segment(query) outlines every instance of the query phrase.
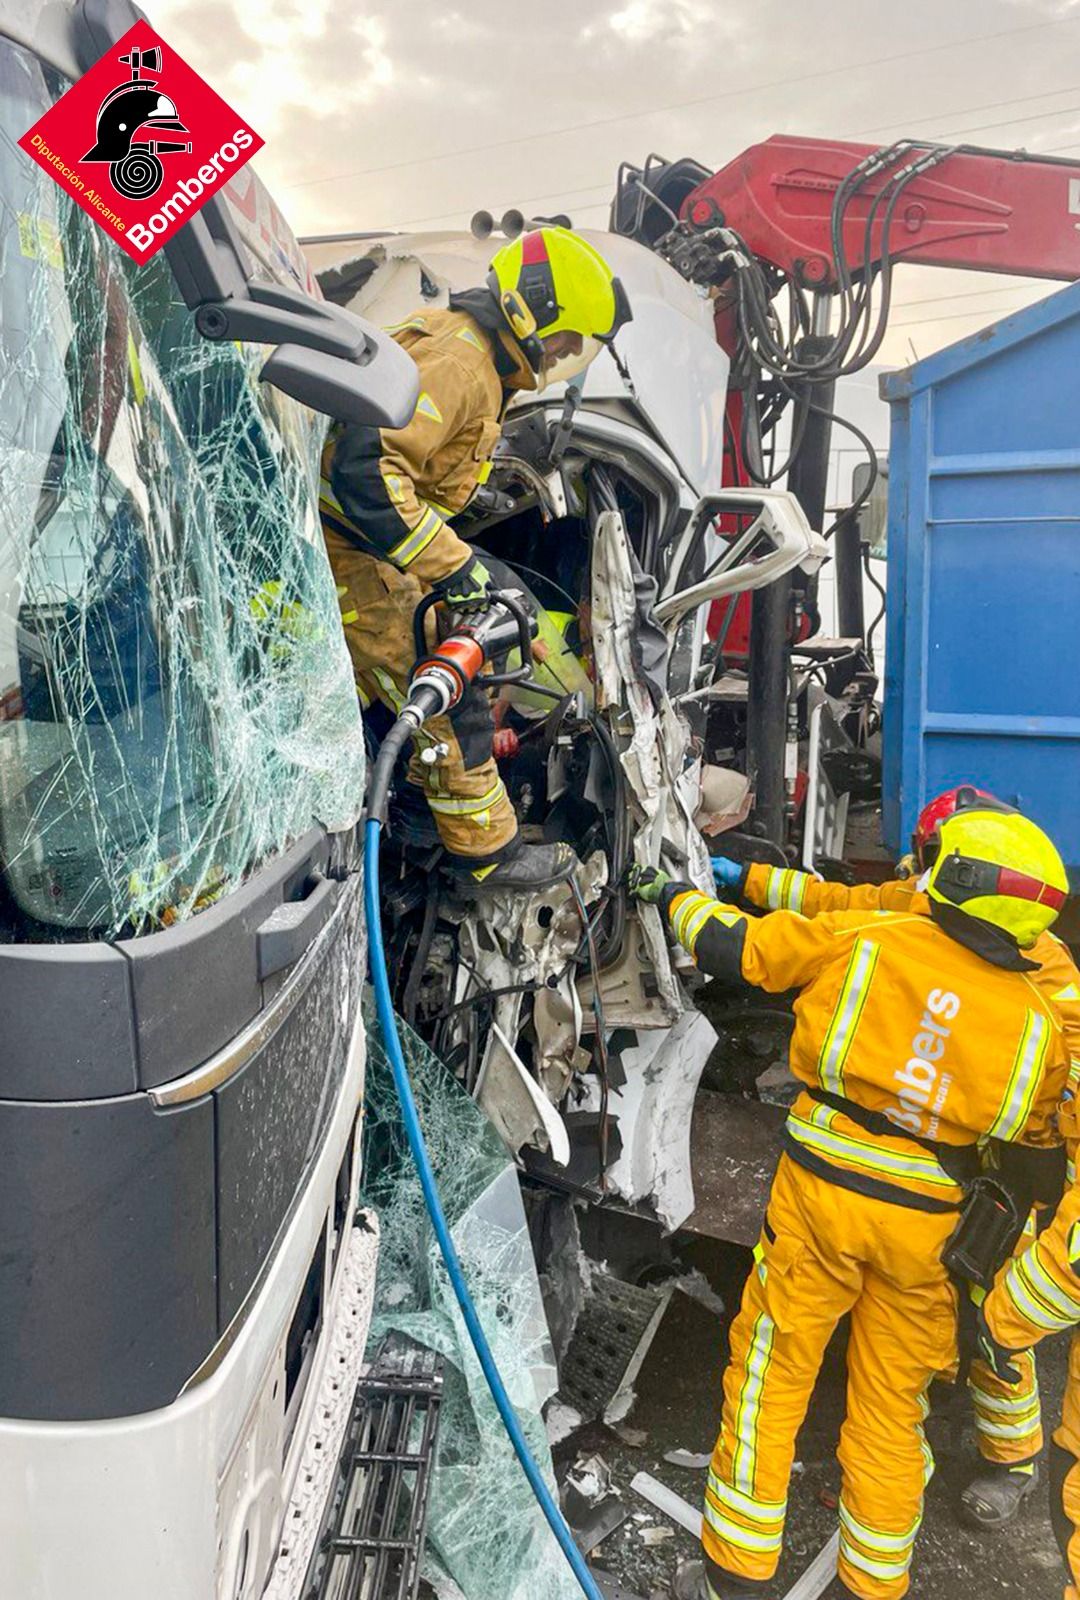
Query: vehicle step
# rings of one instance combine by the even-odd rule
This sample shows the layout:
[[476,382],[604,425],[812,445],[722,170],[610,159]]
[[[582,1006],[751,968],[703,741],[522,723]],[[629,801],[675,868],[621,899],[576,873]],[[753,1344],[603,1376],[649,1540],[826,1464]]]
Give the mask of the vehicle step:
[[327,1510],[304,1588],[304,1600],[417,1600],[428,1504],[443,1389],[443,1363],[436,1354],[393,1335],[381,1347],[369,1370],[358,1381]]

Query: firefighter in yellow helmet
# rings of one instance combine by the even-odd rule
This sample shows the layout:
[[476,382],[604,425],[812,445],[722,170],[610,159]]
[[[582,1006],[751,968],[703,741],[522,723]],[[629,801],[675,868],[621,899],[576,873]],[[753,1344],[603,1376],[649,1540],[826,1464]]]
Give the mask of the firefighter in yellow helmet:
[[[977,1439],[984,1466],[963,1491],[959,1507],[964,1520],[984,1530],[1000,1528],[1013,1519],[1039,1483],[1038,1459],[1044,1444],[1039,1388],[1033,1351],[1017,1351],[1010,1365],[1020,1374],[1016,1382],[1005,1382],[981,1359],[972,1360],[968,1381],[973,1403]],[[850,885],[823,881],[811,873],[759,863],[743,864],[721,856],[712,858],[717,884],[738,894],[743,901],[762,910],[791,909],[811,918],[827,911],[884,909],[930,915],[930,904],[924,880],[938,853],[941,823],[957,810],[985,807],[1007,811],[1014,809],[985,791],[967,783],[931,799],[920,814],[912,840],[914,875],[877,884]],[[1048,930],[1026,952],[1038,969],[1030,975],[1059,1014],[1074,1072],[1080,1073],[1080,975],[1067,945]],[[1043,1150],[1033,1156],[1019,1146],[989,1147],[990,1160],[1023,1209],[1058,1205],[1063,1167]],[[1017,1245],[1023,1251],[1034,1232],[1034,1215]]]
[[[522,236],[497,251],[483,287],[451,295],[448,309],[420,312],[392,331],[420,368],[420,394],[412,420],[398,431],[344,424],[333,428],[323,454],[320,508],[327,548],[338,586],[345,630],[360,694],[399,711],[414,660],[412,615],[422,596],[433,589],[455,613],[484,609],[490,576],[481,558],[449,526],[487,475],[506,406],[515,393],[578,374],[631,316],[623,288],[597,250],[570,230],[545,226]],[[451,714],[426,723],[410,768],[410,781],[423,790],[451,866],[466,892],[539,887],[569,875],[574,857],[566,845],[521,845],[514,812],[492,755],[493,724],[487,692],[475,685]]]
[[894,1600],[905,1594],[932,1459],[922,1428],[929,1382],[955,1364],[957,1295],[944,1256],[968,1187],[979,1173],[978,1142],[986,1136],[1040,1146],[1056,1141],[1055,1117],[1069,1071],[1059,1016],[1031,976],[1036,967],[1024,953],[1057,916],[1068,884],[1053,843],[1029,820],[1016,814],[972,809],[944,821],[928,885],[930,916],[866,910],[827,913],[812,919],[785,910],[757,920],[653,869],[638,870],[635,892],[658,905],[675,936],[705,972],[777,992],[799,988],[789,1065],[804,1087],[790,1113],[760,1243],[732,1334],[722,1421],[707,1484],[699,1594],[727,1600],[739,1583],[768,1581],[778,1565],[794,1445],[826,1345],[841,1316],[851,1313],[847,1413],[841,1436],[840,1558],[835,1595]]

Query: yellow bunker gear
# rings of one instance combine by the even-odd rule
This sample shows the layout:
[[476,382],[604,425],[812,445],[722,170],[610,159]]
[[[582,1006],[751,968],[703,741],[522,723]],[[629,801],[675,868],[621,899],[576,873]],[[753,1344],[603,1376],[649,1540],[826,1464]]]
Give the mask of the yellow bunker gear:
[[770,1578],[778,1562],[793,1446],[828,1338],[843,1313],[852,1313],[848,1409],[841,1446],[840,1576],[863,1600],[891,1600],[904,1594],[931,1460],[920,1430],[928,1383],[956,1361],[955,1293],[940,1258],[966,1181],[978,1171],[977,1142],[984,1135],[1045,1145],[1055,1140],[1054,1116],[1068,1073],[1061,1023],[1021,957],[994,966],[921,913],[835,912],[810,919],[786,910],[758,921],[684,885],[668,885],[660,898],[674,934],[706,973],[755,983],[773,993],[798,987],[790,1062],[805,1087],[791,1110],[759,1254],[732,1332],[732,1361],[725,1379],[723,1419],[710,1471],[703,1540],[706,1555],[720,1570],[758,1581]]
[[[1018,1383],[1008,1384],[979,1359],[972,1361],[969,1378],[979,1450],[985,1460],[998,1466],[1014,1466],[1029,1462],[1040,1453],[1044,1443],[1038,1382],[1033,1352],[1023,1351],[1014,1360],[1022,1375]],[[931,904],[915,878],[854,886],[824,881],[807,872],[752,863],[745,870],[741,891],[744,900],[765,910],[789,908],[811,918],[826,911],[879,909],[929,914]],[[1080,1072],[1080,974],[1066,944],[1047,930],[1026,953],[1039,967],[1031,976],[1058,1013],[1073,1066]],[[1027,1247],[1033,1230],[1030,1223],[1016,1246],[1019,1254]]]
[[[463,509],[488,472],[508,392],[535,385],[526,359],[511,336],[486,329],[468,310],[454,309],[418,314],[393,332],[412,356],[420,371],[420,395],[411,421],[398,431],[350,425],[334,427],[323,452],[320,509],[328,552],[338,586],[344,627],[359,691],[368,701],[378,698],[396,713],[402,703],[415,656],[411,616],[422,595],[472,560],[472,550],[453,531],[446,518]],[[409,769],[410,781],[423,788],[446,850],[479,864],[498,859],[517,834],[517,820],[492,755],[493,723],[487,693],[475,684],[450,715],[428,721]],[[420,760],[423,750],[439,752],[430,764]]]
[[[1053,1436],[1050,1457],[1051,1520],[1071,1582],[1065,1589],[1065,1600],[1075,1600],[1080,1579],[1080,1186],[1073,1182],[1048,1228],[1004,1270],[982,1307],[992,1337],[1008,1349],[1018,1349],[1037,1343],[1048,1334],[1073,1328],[1061,1422]],[[1073,1172],[1080,1140],[1077,1092],[1080,1085],[1080,1064],[1074,1064],[1059,1118]]]

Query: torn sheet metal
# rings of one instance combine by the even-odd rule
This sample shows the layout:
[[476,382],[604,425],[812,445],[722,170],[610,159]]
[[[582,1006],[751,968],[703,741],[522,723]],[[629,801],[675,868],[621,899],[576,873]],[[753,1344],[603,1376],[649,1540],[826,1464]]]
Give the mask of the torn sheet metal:
[[[640,1031],[637,1043],[620,1053],[627,1082],[610,1097],[610,1110],[618,1117],[623,1151],[608,1171],[608,1185],[630,1201],[650,1200],[666,1231],[679,1227],[694,1210],[694,1183],[691,1156],[691,1130],[699,1079],[716,1040],[711,1024],[698,1011],[686,1010],[666,1032]],[[587,1104],[591,1110],[599,1108],[598,1088],[590,1079]]]
[[[577,1600],[578,1590],[515,1458],[471,1344],[431,1232],[413,1162],[405,1141],[388,1065],[370,1008],[364,1168],[364,1197],[380,1214],[382,1237],[371,1344],[395,1330],[443,1356],[447,1365],[438,1457],[433,1477],[428,1527],[429,1555],[470,1600]],[[555,1364],[516,1173],[498,1136],[470,1098],[414,1033],[402,1026],[403,1044],[438,1185],[477,1311],[531,1448],[553,1490],[554,1483],[541,1409],[556,1387]]]
[[[634,580],[632,551],[620,513],[606,510],[598,516],[593,532],[592,567],[593,612],[592,633],[596,667],[598,704],[615,709],[617,742],[638,815],[634,836],[634,857],[643,864],[659,861],[662,847],[678,852],[688,878],[703,888],[712,887],[708,854],[693,821],[700,788],[699,766],[689,758],[689,730],[666,699],[656,708],[635,662],[634,641],[639,600]],[[659,997],[669,1022],[674,1020],[684,1004],[669,956],[661,921],[655,907],[642,908],[640,927],[656,977]]]
[[[522,994],[502,995],[493,1009],[493,1025],[475,1091],[477,1101],[513,1153],[530,1143],[555,1153],[550,1123],[575,1074],[588,1065],[589,1053],[581,1048],[582,1008],[574,980],[573,957],[582,939],[581,915],[569,884],[557,884],[526,899],[506,894],[487,899],[482,915],[470,914],[461,924],[461,945],[465,966],[484,987],[496,990],[536,984],[532,1023],[531,1062],[523,1071],[519,1035]],[[599,850],[583,864],[577,878],[586,906],[593,904],[606,880],[607,862]],[[552,1104],[550,1117],[537,1102],[539,1092]]]

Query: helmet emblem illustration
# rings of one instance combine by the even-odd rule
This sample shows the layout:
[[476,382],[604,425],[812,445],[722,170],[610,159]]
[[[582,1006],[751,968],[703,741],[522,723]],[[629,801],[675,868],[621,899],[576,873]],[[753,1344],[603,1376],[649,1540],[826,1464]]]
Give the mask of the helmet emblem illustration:
[[156,136],[160,130],[188,133],[171,98],[162,92],[158,84],[143,74],[161,74],[163,50],[157,47],[143,50],[135,49],[119,59],[131,66],[131,79],[108,93],[97,111],[95,144],[82,159],[87,162],[109,162],[111,183],[118,192],[131,200],[144,200],[155,194],[165,178],[160,154],[192,152],[191,141],[160,140]]

